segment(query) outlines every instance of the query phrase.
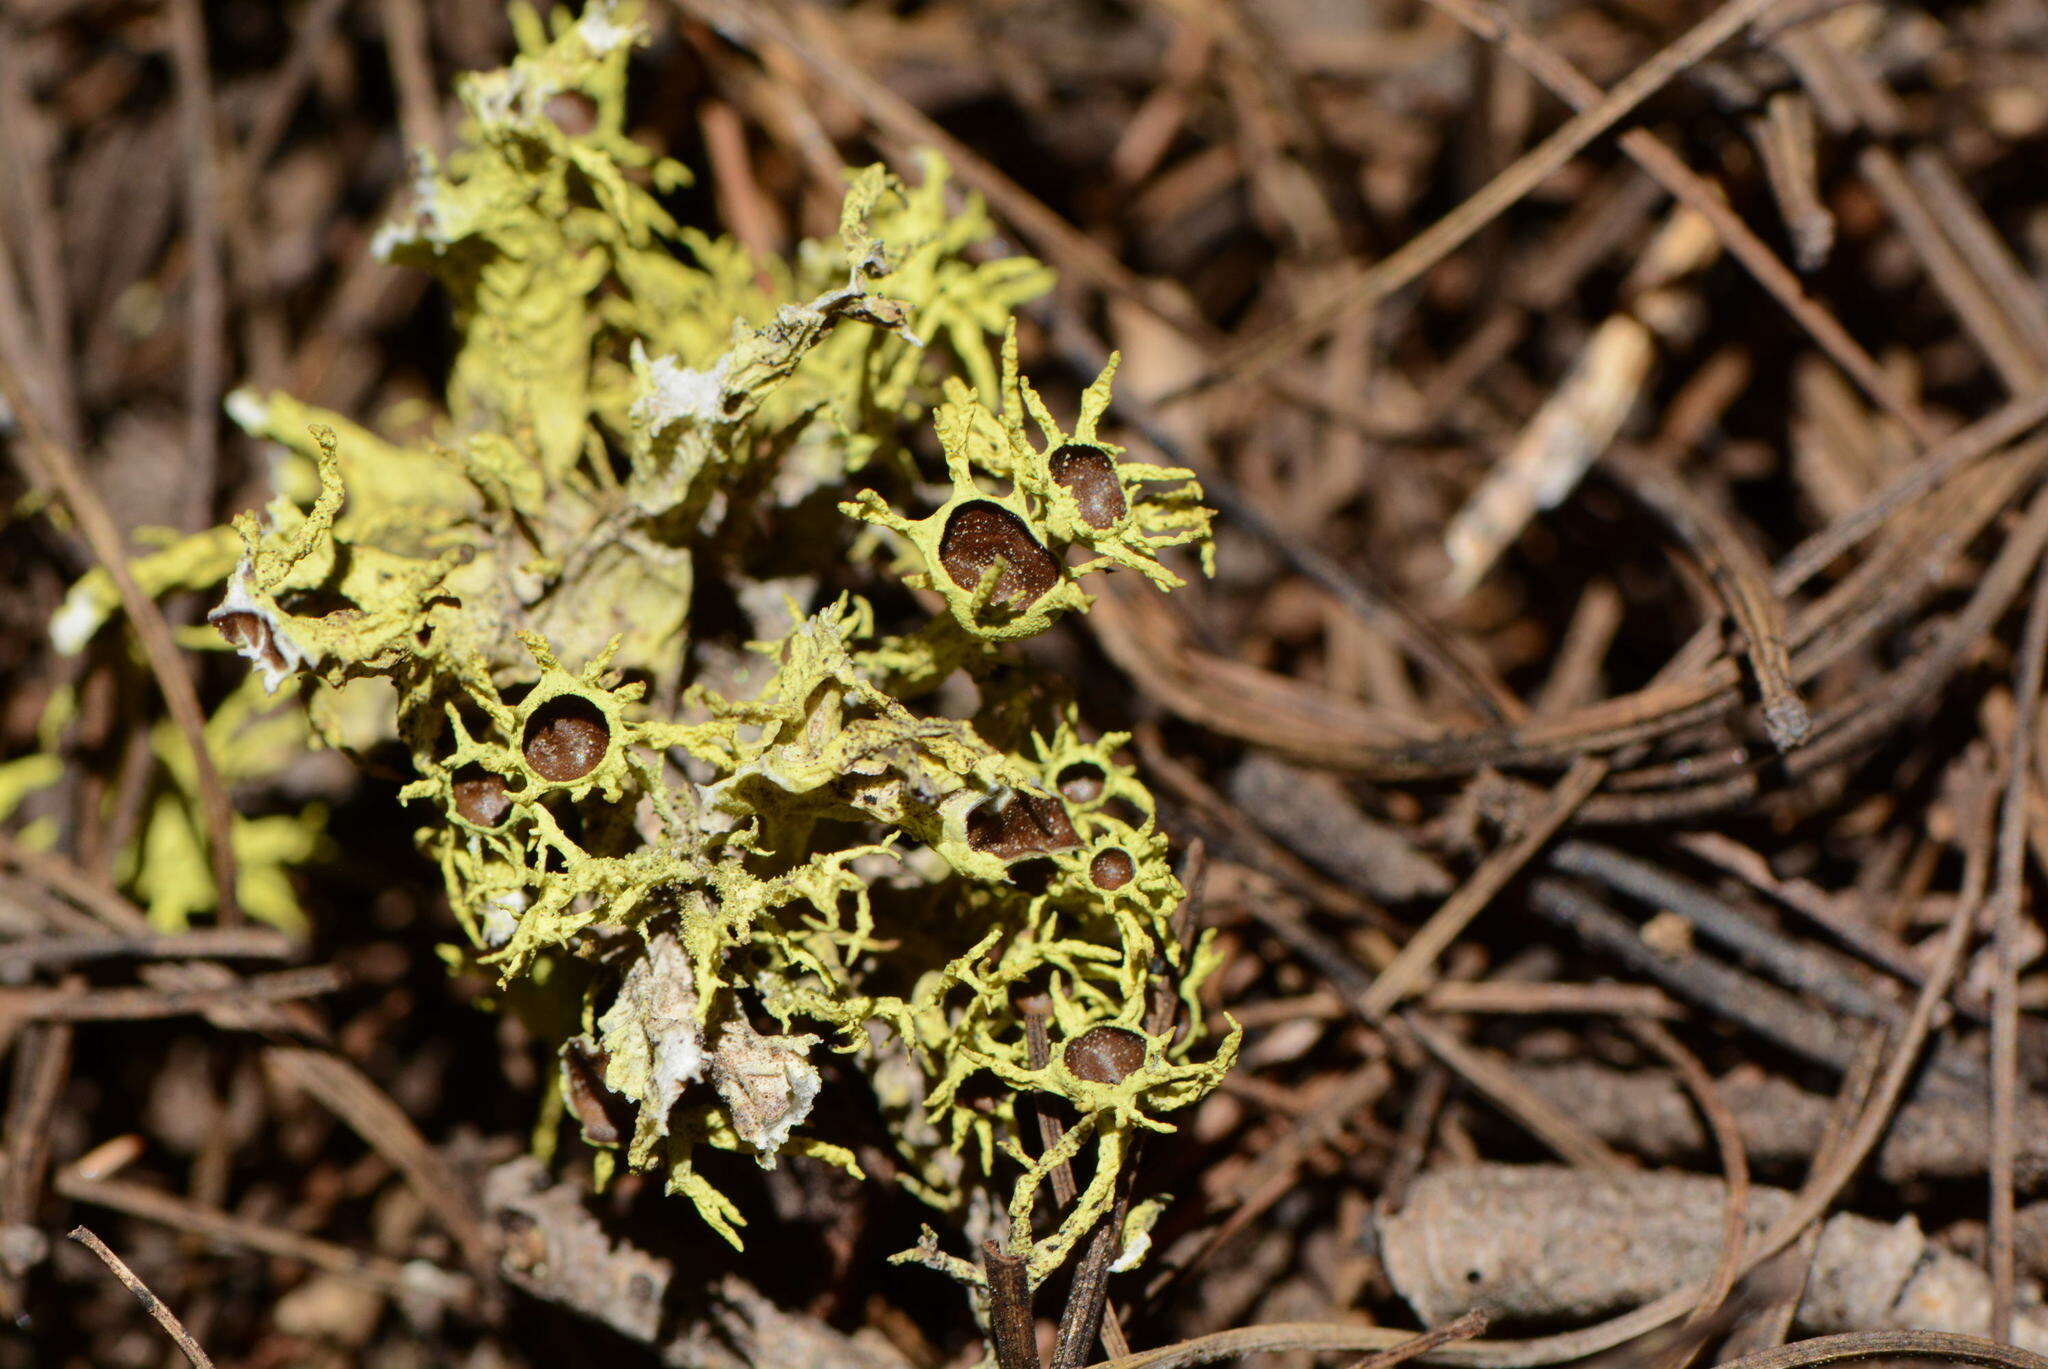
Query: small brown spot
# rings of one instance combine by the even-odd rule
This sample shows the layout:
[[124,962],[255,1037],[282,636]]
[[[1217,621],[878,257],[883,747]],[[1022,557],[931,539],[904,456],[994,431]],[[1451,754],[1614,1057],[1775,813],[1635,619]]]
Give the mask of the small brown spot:
[[512,807],[504,777],[474,764],[468,764],[457,770],[451,785],[455,811],[465,820],[482,827],[494,827],[504,820]]
[[632,1132],[630,1109],[626,1100],[608,1089],[602,1081],[609,1054],[580,1038],[571,1038],[561,1049],[562,1075],[565,1098],[587,1141],[599,1145],[615,1145]]
[[997,796],[981,803],[965,819],[969,846],[1007,861],[1068,849],[1079,844],[1079,838],[1062,804],[1055,798],[1015,790],[1006,796]]
[[1000,559],[1004,564],[994,591],[994,600],[1020,608],[1029,605],[1059,583],[1060,569],[1053,555],[1031,535],[1023,521],[1007,510],[989,501],[973,501],[958,506],[949,517],[940,542],[939,558],[949,577],[960,588],[972,590]]
[[1091,763],[1077,762],[1062,769],[1057,778],[1057,787],[1069,801],[1083,804],[1091,802],[1100,797],[1105,787],[1104,774],[1100,768]]
[[257,660],[272,670],[281,671],[287,668],[287,661],[274,639],[268,623],[258,614],[243,609],[213,615],[210,620],[226,641],[240,653]]
[[1125,495],[1115,471],[1115,462],[1107,452],[1091,446],[1068,444],[1057,449],[1050,458],[1049,468],[1054,480],[1074,495],[1082,520],[1095,529],[1108,528],[1123,518],[1129,509]]
[[1114,890],[1130,882],[1135,875],[1135,862],[1127,852],[1117,848],[1108,848],[1098,853],[1090,863],[1090,879],[1099,889]]
[[600,708],[580,695],[564,694],[545,701],[531,716],[525,726],[522,749],[529,766],[544,779],[558,783],[574,781],[590,773],[603,761],[609,745],[609,724]]
[[552,95],[545,103],[543,109],[546,117],[572,138],[589,134],[597,125],[599,108],[595,100],[581,91],[565,90]]
[[1146,1052],[1145,1038],[1135,1031],[1111,1025],[1102,1025],[1091,1029],[1068,1044],[1063,1053],[1067,1067],[1076,1077],[1093,1082],[1117,1084],[1143,1066]]

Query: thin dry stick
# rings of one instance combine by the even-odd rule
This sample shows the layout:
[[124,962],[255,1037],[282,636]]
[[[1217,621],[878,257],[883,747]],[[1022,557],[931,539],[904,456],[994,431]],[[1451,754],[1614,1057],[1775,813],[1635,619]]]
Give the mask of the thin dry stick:
[[2048,1369],[2048,1358],[2014,1347],[1971,1336],[1937,1331],[1907,1330],[1859,1332],[1820,1337],[1748,1355],[1722,1364],[1715,1369],[1799,1369],[1860,1359],[1904,1357],[1928,1358],[1952,1364],[1996,1366],[2000,1369]]
[[1514,1015],[1608,1015],[1629,1017],[1682,1018],[1688,1010],[1654,985],[1619,983],[1488,981],[1441,981],[1421,996],[1421,1004],[1434,1013]]
[[[1619,136],[1618,146],[1676,198],[1706,218],[1726,248],[1874,402],[1901,421],[1922,445],[1935,441],[1939,434],[1918,406],[1824,307],[1807,295],[1799,279],[1728,205],[1720,192],[1651,132],[1637,127]],[[1490,0],[1430,0],[1434,5],[1480,38],[1500,44],[1504,52],[1575,109],[1588,109],[1601,99],[1601,89],[1525,27],[1509,9]]]
[[381,13],[388,62],[399,93],[400,123],[408,146],[440,151],[443,145],[439,109],[430,51],[427,19],[419,0],[382,0]]
[[1749,123],[1783,222],[1793,242],[1796,258],[1802,271],[1814,271],[1824,264],[1833,246],[1836,230],[1835,218],[1823,200],[1818,183],[1817,134],[1812,102],[1805,92],[1783,91],[1770,96],[1763,116]]
[[1464,1044],[1416,1012],[1403,1013],[1398,1021],[1432,1054],[1569,1163],[1582,1168],[1611,1172],[1626,1171],[1634,1165],[1588,1131],[1581,1123],[1514,1075],[1513,1071],[1496,1060]]
[[359,1251],[281,1227],[265,1225],[136,1183],[87,1177],[72,1169],[58,1174],[54,1186],[58,1193],[75,1201],[96,1205],[204,1237],[208,1241],[298,1261],[399,1297],[439,1292],[458,1299],[470,1288],[468,1280],[456,1271],[434,1268],[421,1261],[405,1263],[366,1251]]
[[[1830,1107],[1827,1120],[1809,1167],[1809,1173],[1825,1168],[1845,1140],[1866,1099],[1881,1063],[1884,1033],[1881,1028],[1870,1030]],[[1769,1305],[1745,1330],[1750,1342],[1760,1350],[1785,1343],[1811,1277],[1818,1250],[1821,1224],[1815,1221],[1799,1237],[1786,1257],[1796,1271],[1796,1281],[1788,1279],[1787,1293]]]
[[177,1317],[154,1295],[134,1272],[95,1234],[81,1224],[70,1231],[68,1236],[92,1251],[136,1297],[171,1337],[195,1369],[213,1369],[213,1362],[187,1331]]
[[[1376,1351],[1355,1369],[1396,1365],[1419,1355],[1445,1350],[1485,1329],[1484,1313],[1472,1312],[1436,1331],[1417,1334],[1384,1328],[1315,1323],[1283,1323],[1236,1329],[1196,1337],[1173,1345],[1097,1363],[1089,1369],[1181,1369],[1267,1352],[1349,1350],[1366,1349]],[[1435,1356],[1448,1362],[1459,1358],[1454,1353]]]
[[24,48],[10,36],[0,40],[0,134],[7,142],[6,166],[0,170],[19,215],[23,275],[33,303],[40,353],[37,369],[50,401],[45,416],[66,443],[77,441],[80,422],[76,388],[71,366],[73,342],[63,256],[64,236],[53,209],[47,141],[30,125],[38,118],[23,63]]
[[1389,1369],[1447,1344],[1475,1337],[1483,1332],[1488,1322],[1487,1314],[1482,1310],[1474,1310],[1438,1328],[1425,1332],[1402,1344],[1355,1361],[1348,1369]]
[[280,971],[216,985],[178,989],[123,987],[100,989],[0,989],[0,1020],[69,1021],[146,1020],[209,1013],[219,1009],[243,1007],[251,1003],[275,1003],[333,992],[347,986],[347,975],[339,966],[327,965]]
[[19,377],[0,364],[0,397],[12,410],[19,428],[12,445],[28,468],[59,493],[95,555],[108,570],[170,712],[194,759],[201,811],[216,888],[220,921],[231,926],[242,921],[237,892],[237,868],[232,846],[232,808],[228,791],[206,745],[203,713],[195,687],[158,605],[138,586],[129,568],[118,526],[70,450],[47,439],[34,410],[28,407]]
[[1378,302],[1419,277],[1568,162],[1664,86],[1774,7],[1780,0],[1731,0],[1595,100],[1438,222],[1365,271],[1358,279],[1294,320],[1226,352],[1210,367],[1210,374],[1242,379],[1268,370],[1320,336],[1344,316]]
[[1686,1324],[1696,1327],[1711,1317],[1725,1301],[1739,1276],[1750,1197],[1750,1177],[1747,1153],[1739,1125],[1702,1062],[1659,1023],[1645,1019],[1626,1023],[1633,1034],[1662,1058],[1684,1081],[1713,1137],[1727,1183],[1722,1244],[1716,1266]]
[[1992,899],[1996,961],[1990,1037],[1991,1081],[1990,1195],[1987,1252],[1992,1289],[1990,1332],[1994,1340],[2010,1340],[2015,1297],[2014,1238],[2018,1100],[2018,972],[2023,863],[2026,847],[2026,803],[2033,766],[2032,748],[2042,687],[2044,653],[2048,653],[2048,560],[2043,560],[2024,627],[2015,688],[2015,714],[2007,761],[2006,785],[2000,817],[1997,878]]
[[1023,1257],[1005,1252],[992,1240],[983,1245],[983,1265],[988,1284],[990,1337],[998,1369],[1040,1369],[1027,1266]]
[[1554,788],[1544,806],[1514,840],[1492,852],[1457,891],[1446,900],[1368,988],[1360,1008],[1370,1021],[1378,1021],[1401,1000],[1418,991],[1435,962],[1508,882],[1531,860],[1603,781],[1610,768],[1605,760],[1591,757],[1578,760]]
[[33,936],[0,945],[0,966],[10,970],[49,967],[110,958],[159,959],[290,959],[304,950],[303,944],[273,928],[203,929],[179,933],[128,935],[95,933]]
[[[1017,1008],[1025,1029],[1027,1045],[1027,1063],[1033,1071],[1044,1069],[1050,1060],[1049,1024],[1052,1004],[1050,998],[1035,994],[1018,1001]],[[1065,1133],[1064,1121],[1054,1112],[1052,1099],[1041,1097],[1032,1102],[1037,1117],[1042,1153],[1055,1150]],[[1055,1165],[1050,1177],[1056,1202],[1064,1209],[1071,1205],[1077,1196],[1078,1190],[1070,1162],[1062,1161]]]
[[173,0],[169,12],[170,43],[177,90],[177,116],[187,179],[184,200],[186,242],[191,264],[186,365],[187,453],[181,526],[190,531],[209,525],[216,488],[220,396],[223,388],[225,292],[221,253],[220,190],[212,122],[214,115],[204,19],[199,0]]
[[[33,1025],[21,1034],[14,1051],[14,1073],[0,1144],[5,1149],[4,1162],[0,1162],[0,1222],[10,1227],[34,1224],[50,1153],[53,1114],[71,1077],[74,1029],[64,1024]],[[10,1319],[23,1315],[23,1280],[9,1271],[0,1271],[0,1311]]]
[[156,935],[143,912],[110,886],[98,881],[58,852],[40,852],[24,846],[5,833],[0,833],[0,868],[15,868],[50,892],[80,906],[123,937],[146,938]]
[[1792,677],[1783,600],[1772,590],[1768,564],[1721,511],[1692,492],[1677,475],[1660,463],[1610,451],[1603,462],[1624,486],[1670,526],[1696,556],[1739,631],[1762,699],[1765,730],[1775,749],[1786,752],[1806,741],[1813,721]]
[[2019,393],[2041,383],[2048,375],[2042,358],[2002,306],[1992,283],[1979,274],[1946,231],[1935,206],[1924,198],[1890,148],[1874,143],[1865,147],[1859,157],[1860,168],[1961,324],[2012,392]]
[[[275,1045],[265,1049],[265,1062],[282,1077],[311,1094],[395,1166],[458,1243],[471,1270],[485,1280],[496,1270],[495,1241],[476,1212],[473,1198],[448,1159],[427,1141],[404,1111],[354,1063],[335,1053],[298,1045]],[[200,969],[219,970],[207,964]]]

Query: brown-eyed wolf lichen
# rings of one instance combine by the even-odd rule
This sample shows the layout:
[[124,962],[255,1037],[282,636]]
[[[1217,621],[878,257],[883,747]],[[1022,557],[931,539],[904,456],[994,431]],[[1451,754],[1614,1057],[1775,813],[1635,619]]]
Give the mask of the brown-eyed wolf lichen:
[[[990,251],[992,223],[932,157],[911,185],[874,166],[849,173],[839,234],[777,262],[673,220],[659,198],[688,174],[624,135],[624,81],[637,30],[629,7],[594,5],[577,18],[515,11],[520,54],[507,69],[465,79],[460,147],[441,164],[421,154],[412,208],[377,238],[378,253],[436,275],[461,336],[441,416],[426,435],[400,441],[278,394],[237,393],[229,411],[246,431],[275,444],[276,500],[167,560],[154,586],[225,584],[211,621],[272,689],[297,692],[317,736],[348,750],[398,742],[415,770],[402,794],[467,940],[449,958],[488,966],[532,1023],[561,1023],[558,1113],[614,1164],[656,1172],[734,1245],[746,1216],[699,1171],[701,1148],[818,1159],[860,1173],[849,1145],[815,1123],[819,1095],[858,1071],[884,1111],[905,1183],[976,1236],[1002,1235],[1042,1278],[1104,1214],[1131,1139],[1215,1087],[1237,1043],[1203,1030],[1195,994],[1213,959],[1205,942],[1187,959],[1166,928],[1181,895],[1146,789],[1059,689],[998,646],[1088,608],[1087,577],[1118,567],[1173,588],[1161,551],[1184,544],[1206,556],[1209,514],[1188,471],[1130,462],[1098,433],[1111,376],[1088,388],[1069,431],[1019,373],[1012,310],[1049,284],[1039,263]],[[1018,1095],[1062,1098],[1078,1119],[1054,1154],[1033,1158],[1018,1146]],[[1081,1201],[1035,1234],[1032,1211],[1052,1164],[1087,1150],[1095,1157]],[[1145,1036],[1147,991],[1158,957],[1172,961],[1190,1029]],[[1125,1044],[1116,1070],[1072,1065],[1062,1045],[1108,1024]],[[1054,1049],[1034,1068],[1016,999],[1049,999]],[[929,435],[944,454],[944,483],[927,484]],[[974,1280],[972,1267],[928,1249],[923,1257]]]

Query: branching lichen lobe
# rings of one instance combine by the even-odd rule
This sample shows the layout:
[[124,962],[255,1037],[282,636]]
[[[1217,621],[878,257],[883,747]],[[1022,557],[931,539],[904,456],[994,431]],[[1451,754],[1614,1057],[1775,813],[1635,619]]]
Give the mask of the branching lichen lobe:
[[[230,410],[247,431],[281,446],[278,499],[193,558],[192,583],[228,586],[213,622],[274,688],[303,688],[314,729],[336,745],[393,740],[410,752],[416,775],[402,790],[468,941],[448,956],[495,970],[509,1006],[559,1045],[562,1103],[603,1163],[653,1171],[735,1245],[746,1216],[699,1171],[700,1148],[817,1159],[859,1173],[848,1141],[816,1130],[816,1099],[856,1071],[883,1109],[905,1183],[937,1208],[982,1226],[1008,1212],[1007,1248],[1042,1280],[1107,1211],[1130,1140],[1215,1087],[1237,1044],[1206,1029],[1195,996],[1216,952],[1183,952],[1168,923],[1182,897],[1149,796],[1108,735],[1088,740],[1075,706],[999,647],[1089,607],[1086,577],[1119,566],[1172,589],[1171,547],[1208,555],[1209,513],[1189,472],[1127,461],[1097,434],[1115,363],[1086,391],[1069,431],[1021,374],[1011,312],[1050,281],[1035,261],[970,254],[993,230],[978,200],[949,208],[944,164],[930,157],[916,186],[874,167],[851,172],[838,241],[806,243],[785,263],[673,221],[659,198],[688,175],[624,134],[624,81],[635,28],[625,5],[553,24],[518,11],[519,58],[461,83],[464,131],[444,164],[421,154],[412,209],[379,236],[377,251],[437,275],[461,333],[443,418],[416,439],[394,441],[280,395],[238,394]],[[865,598],[822,594],[820,570],[838,557],[842,582],[895,573],[945,600],[937,620],[881,623]],[[1018,1095],[1061,1098],[1075,1118],[1055,1157],[1019,1149]],[[1087,1189],[1046,1234],[1033,1231],[1033,1206],[1053,1167],[1092,1148]],[[720,575],[755,628],[752,646],[689,621],[700,578]],[[1173,962],[1189,1029],[1151,1038],[1143,1025],[1159,958]],[[1034,1066],[1016,996],[1048,1003],[1051,1056]],[[946,479],[927,486],[902,434],[935,431]],[[944,716],[935,691],[959,671],[977,681],[972,716]]]

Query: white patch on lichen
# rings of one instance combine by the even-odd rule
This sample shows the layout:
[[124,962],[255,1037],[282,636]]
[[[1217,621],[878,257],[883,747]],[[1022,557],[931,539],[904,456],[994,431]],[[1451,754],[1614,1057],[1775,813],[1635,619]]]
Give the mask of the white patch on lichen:
[[[224,634],[239,654],[252,663],[262,676],[267,693],[275,693],[281,684],[308,664],[311,655],[285,631],[280,616],[257,600],[248,587],[254,568],[245,556],[228,579],[225,597],[208,616],[208,621]],[[245,615],[262,629],[234,631],[229,622],[237,615]]]
[[509,942],[519,926],[520,918],[531,900],[525,890],[513,890],[494,895],[486,901],[481,931],[485,942],[493,949],[501,948]]
[[805,1054],[820,1039],[812,1035],[760,1035],[737,1010],[722,1023],[710,1063],[712,1082],[726,1104],[736,1134],[759,1152],[762,1165],[771,1168],[794,1127],[807,1118],[821,1085],[820,1076]]
[[731,363],[730,354],[722,357],[708,372],[681,367],[673,356],[662,356],[649,362],[637,340],[632,354],[636,370],[643,370],[648,388],[632,407],[632,419],[646,424],[650,433],[657,433],[682,421],[708,425],[723,418],[727,380]]
[[599,1020],[599,1044],[609,1055],[605,1075],[606,1087],[640,1104],[644,1130],[650,1120],[655,1134],[668,1135],[668,1114],[686,1085],[703,1077],[705,1059],[694,975],[686,952],[673,934],[662,931],[649,939],[645,953],[626,972],[615,1000]]
[[73,585],[50,622],[49,635],[54,649],[62,656],[73,656],[82,650],[106,619],[109,609],[96,592],[93,580],[82,579]]
[[608,3],[591,3],[575,27],[593,55],[600,57],[637,40],[642,33],[638,24],[619,24],[613,17],[616,6]]
[[248,386],[235,388],[223,400],[223,410],[230,419],[247,434],[258,435],[267,429],[269,422],[269,409],[257,392]]
[[413,203],[399,217],[380,225],[371,239],[370,252],[374,259],[388,262],[395,248],[423,240],[444,248],[450,241],[441,220],[439,200],[439,164],[428,148],[415,149],[413,157]]

